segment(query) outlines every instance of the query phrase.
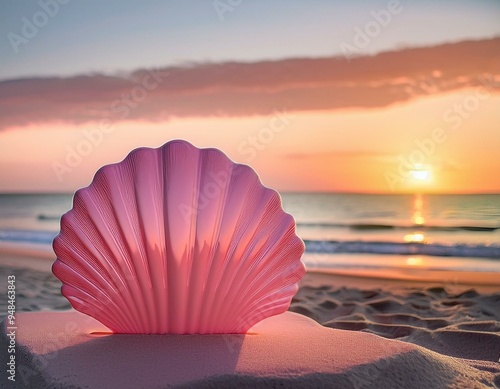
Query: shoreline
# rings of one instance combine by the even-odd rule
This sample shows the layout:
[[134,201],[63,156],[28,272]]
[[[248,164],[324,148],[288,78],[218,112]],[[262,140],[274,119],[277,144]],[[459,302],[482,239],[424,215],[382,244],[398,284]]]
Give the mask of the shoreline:
[[[457,288],[475,288],[484,292],[500,291],[500,272],[476,271],[463,271],[413,266],[399,267],[388,266],[395,262],[402,263],[420,260],[419,257],[391,255],[371,254],[373,260],[379,263],[388,263],[387,267],[372,268],[352,267],[347,267],[333,263],[331,267],[322,266],[322,267],[308,265],[306,260],[307,275],[313,274],[327,282],[328,278],[339,284],[353,285],[357,283],[361,285],[378,285],[382,287],[409,284],[416,287],[420,286],[424,287],[430,284],[444,284]],[[51,273],[51,267],[56,258],[51,245],[20,242],[0,242],[0,266],[25,269]],[[360,258],[366,261],[366,254],[349,254],[349,258]],[[345,254],[333,255],[342,261],[346,261]],[[432,257],[419,256],[425,260],[432,261]],[[305,257],[311,254],[305,253]]]
[[416,276],[402,274],[398,272],[391,276],[390,272],[380,272],[365,270],[359,272],[351,271],[320,269],[309,269],[301,282],[301,285],[311,285],[320,286],[326,284],[362,288],[379,288],[394,291],[399,291],[411,288],[415,289],[420,288],[426,288],[438,286],[446,287],[458,292],[470,289],[474,289],[481,293],[489,293],[500,292],[500,273],[474,272],[438,271],[425,271],[425,276],[430,277],[427,279],[423,279],[423,274]]

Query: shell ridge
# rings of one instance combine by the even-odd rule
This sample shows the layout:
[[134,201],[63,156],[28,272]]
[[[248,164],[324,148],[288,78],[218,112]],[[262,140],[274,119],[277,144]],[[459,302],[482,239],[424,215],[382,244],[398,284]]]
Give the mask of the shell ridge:
[[[196,212],[192,214],[191,222],[189,224],[189,232],[188,239],[186,243],[186,255],[184,259],[186,263],[186,269],[183,288],[183,293],[184,291],[186,301],[190,301],[191,291],[191,286],[196,288],[199,286],[191,284],[191,279],[194,262],[196,260],[195,256],[196,234],[198,223],[201,195],[200,186],[202,175],[203,155],[200,150],[196,150],[197,158],[196,173],[196,179],[193,184],[194,189],[193,194],[193,204],[195,204]],[[189,322],[190,309],[185,305],[182,314],[179,318],[180,320],[179,324],[180,328],[185,328],[187,323]]]
[[[157,323],[157,311],[153,301],[150,297],[154,292],[154,283],[151,268],[153,264],[148,261],[148,248],[144,245],[147,242],[144,221],[145,217],[140,217],[148,211],[142,208],[142,194],[140,185],[133,185],[134,189],[132,199],[134,205],[133,209],[135,212],[129,220],[133,231],[133,236],[135,239],[135,244],[138,250],[134,257],[140,258],[142,269],[146,269],[143,280],[140,284],[142,295],[144,296],[142,305],[146,308],[142,312],[147,318],[149,323]],[[138,151],[134,154],[130,153],[131,177],[138,177],[141,173],[137,171],[137,167],[143,160],[145,165],[148,161],[143,155],[144,152],[150,151],[146,149]],[[148,173],[152,170],[148,163]],[[156,330],[151,328],[149,329],[154,332]],[[137,182],[139,180],[133,179]]]
[[[287,238],[286,234],[284,239],[280,240],[273,237],[265,237],[266,242],[261,245],[257,252],[253,251],[255,244],[261,240],[258,236],[253,240],[254,246],[248,255],[254,256],[254,260],[246,267],[239,267],[238,273],[244,272],[237,278],[243,280],[240,286],[240,293],[233,297],[230,305],[236,307],[235,315],[238,316],[254,295],[253,288],[257,285],[261,278],[270,277],[269,269],[274,269],[273,272],[279,274],[281,268],[276,268],[276,264],[279,263],[279,259],[272,256],[273,252],[280,248],[283,240]],[[274,241],[273,250],[268,249],[267,244],[269,240]],[[284,216],[281,223],[286,222],[293,221],[293,218]],[[264,227],[260,226],[255,231],[263,231]],[[287,255],[294,250],[286,250]],[[254,273],[259,277],[253,277]],[[293,228],[293,224],[290,226]],[[270,259],[266,261],[269,257]]]
[[[124,212],[120,213],[118,207],[120,205],[127,209],[126,205],[131,203],[128,201],[129,191],[123,181],[127,182],[128,175],[130,175],[130,154],[123,161],[127,175],[118,169],[112,177],[108,177],[109,183],[114,182],[116,190],[110,190],[110,200],[113,204],[112,210],[116,221],[125,220],[126,222],[116,223],[119,247],[121,252],[122,258],[130,272],[126,277],[125,283],[129,287],[134,287],[129,291],[135,304],[131,304],[136,313],[135,318],[143,327],[147,328],[147,324],[143,309],[141,309],[142,304],[140,298],[142,293],[140,272],[133,260],[134,255],[128,242],[126,229],[130,224],[130,214],[133,212]],[[119,190],[123,187],[126,190]],[[109,185],[111,189],[114,186]],[[137,280],[140,282],[133,282]]]
[[[264,315],[266,317],[281,313],[285,311],[289,308],[290,302],[289,296],[296,293],[296,289],[290,289],[291,284],[283,286],[282,284],[279,288],[276,288],[272,291],[265,291],[265,288],[260,289],[260,294],[254,293],[250,296],[254,299],[246,299],[244,305],[238,306],[237,315],[236,317],[240,319],[242,323],[249,323],[249,328],[262,319],[262,317],[253,322],[254,318]],[[273,313],[269,314],[269,309],[266,308],[266,304],[271,304]],[[268,288],[273,286],[268,283],[264,286]],[[278,278],[278,284],[280,281]]]
[[[135,317],[138,313],[136,311],[134,315],[134,307],[127,303],[127,296],[133,300],[133,293],[131,293],[129,289],[127,280],[123,277],[122,270],[118,263],[116,259],[116,254],[111,250],[109,255],[102,255],[100,262],[106,262],[110,265],[111,269],[109,275],[113,282],[115,286],[114,291],[115,300],[120,301],[119,307],[122,307],[117,310],[127,312],[131,317]],[[109,233],[113,236],[112,231],[108,230]],[[110,327],[113,329],[113,326]]]
[[140,330],[135,323],[116,315],[116,311],[107,311],[103,308],[113,304],[112,300],[108,300],[104,301],[104,306],[102,302],[94,300],[88,293],[83,293],[83,291],[79,289],[74,288],[70,291],[66,292],[67,297],[73,308],[78,310],[92,317],[95,317],[95,311],[99,312],[99,321],[107,327],[113,332],[120,333],[123,329],[127,328],[130,333],[140,332]]
[[[242,223],[243,208],[240,207],[235,226],[232,238],[219,267],[212,270],[216,273],[220,271],[220,275],[216,274],[208,279],[214,284],[212,287],[215,291],[210,302],[211,307],[213,304],[213,300],[220,302],[212,314],[215,317],[221,316],[221,310],[225,311],[227,303],[227,290],[234,280],[231,278],[235,275],[233,269],[237,264],[235,258],[235,252],[242,242],[240,239],[247,223]],[[254,183],[252,180],[251,182],[247,182],[248,188],[251,188]],[[241,203],[246,204],[247,195]],[[220,285],[225,285],[225,287],[221,289]],[[208,312],[208,303],[205,309]],[[243,220],[244,222],[248,222],[248,220]],[[247,194],[250,192],[250,189]]]
[[[187,243],[187,247],[189,251],[188,258],[187,257],[188,266],[186,276],[186,285],[187,301],[190,301],[193,295],[197,293],[199,287],[193,278],[196,278],[196,272],[193,272],[193,267],[198,259],[196,255],[198,244],[196,238],[196,233],[198,225],[198,221],[200,204],[200,184],[202,181],[202,165],[204,161],[204,156],[200,151],[198,154],[198,161],[196,169],[196,180],[194,184],[193,204],[197,204],[195,208],[197,210],[196,214],[193,214],[191,219],[190,226],[189,240]],[[186,308],[184,317],[181,326],[186,322],[188,327],[196,328],[199,324],[192,321],[190,315],[192,311]]]
[[113,287],[115,294],[115,299],[121,301],[121,311],[125,311],[132,317],[134,317],[133,310],[131,310],[130,304],[127,304],[127,297],[131,299],[132,297],[126,281],[122,275],[120,269],[116,267],[117,264],[115,259],[112,255],[108,255],[104,253],[101,253],[102,262],[107,262],[111,268],[108,273],[109,277],[113,283]]
[[[173,325],[172,320],[172,316],[174,313],[175,302],[174,298],[175,292],[175,288],[173,291],[173,281],[172,277],[174,272],[175,264],[174,251],[173,253],[172,244],[167,244],[166,249],[167,254],[166,257],[166,267],[167,303],[167,307],[169,314],[167,320],[167,328],[169,332],[172,331]],[[170,166],[169,162],[172,160],[169,147],[165,147],[163,150],[163,160],[166,161],[165,166]],[[169,202],[169,197],[167,194],[164,198],[165,220],[169,220],[170,215]],[[169,236],[171,227],[169,223],[165,223],[165,242],[170,242]],[[169,190],[168,184],[171,171],[171,169],[167,169],[165,176],[165,184],[166,194]],[[170,264],[174,261],[173,265]]]
[[[239,230],[239,234],[246,234],[245,246],[243,246],[242,251],[240,258],[247,258],[251,255],[257,244],[261,244],[257,238],[261,224],[259,221],[252,229],[251,234],[248,229],[251,222],[249,221],[247,216],[253,212],[250,208],[243,208],[239,219],[243,221]],[[239,260],[234,271],[235,279],[237,275],[238,277],[241,270],[245,265],[245,261]],[[261,192],[261,198],[270,194],[267,190]],[[238,243],[244,236],[237,236]],[[260,218],[255,218],[251,220],[257,220]],[[257,190],[259,189],[257,186]],[[253,195],[253,189],[252,192]]]
[[[105,248],[109,249],[110,257],[113,259],[116,253],[106,239],[103,239],[104,236],[111,238],[115,244],[116,243],[114,234],[105,225],[101,228],[97,221],[102,221],[106,220],[106,214],[103,212],[102,207],[97,205],[94,198],[88,194],[91,189],[87,188],[77,192],[75,196],[75,203],[74,208],[76,213],[80,214],[84,213],[85,218],[81,217],[81,222],[74,218],[66,224],[72,225],[74,230],[78,226],[83,232],[84,228],[82,225],[90,224],[92,228],[96,230],[100,240],[106,247]],[[99,199],[109,202],[107,196],[99,196]],[[81,205],[77,209],[76,202],[77,197],[80,199]],[[88,201],[95,211],[91,213]],[[86,238],[91,242],[91,238],[85,233]],[[99,216],[99,220],[91,216],[95,215]],[[90,245],[95,246],[95,244],[89,243],[84,245],[86,246]],[[115,263],[110,263],[111,267],[115,267],[112,265],[118,265]],[[90,226],[87,230],[91,230]]]
[[[184,238],[191,235],[193,219],[198,213],[197,205],[195,201],[198,197],[196,186],[192,184],[193,178],[189,179],[189,174],[197,173],[196,168],[199,162],[200,154],[199,150],[186,142],[178,142],[165,145],[165,155],[167,159],[167,164],[170,168],[168,172],[167,181],[178,178],[183,180],[177,181],[178,187],[174,188],[167,188],[168,191],[166,197],[167,204],[166,241],[171,242],[167,250],[167,265],[169,269],[167,274],[168,294],[168,306],[176,310],[169,310],[169,331],[175,333],[182,333],[181,324],[186,318],[187,291],[185,286],[187,282],[185,262],[188,251],[187,242],[179,243],[176,238],[182,233]],[[181,202],[178,197],[179,190],[184,194],[187,189],[191,191],[187,206],[191,214],[179,219]],[[183,162],[188,163],[188,172],[180,168]],[[186,224],[189,230],[186,235]],[[176,155],[175,150],[179,151]]]
[[[67,226],[72,226],[74,237],[79,237],[81,241],[81,249],[85,248],[89,250],[95,249],[102,257],[108,259],[108,257],[97,244],[93,243],[93,239],[97,238],[99,242],[105,245],[105,248],[109,248],[111,256],[109,257],[113,258],[113,251],[105,239],[101,238],[104,232],[109,232],[107,228],[101,229],[95,219],[95,218],[90,217],[88,201],[90,201],[97,215],[104,221],[106,218],[102,211],[102,207],[98,207],[92,197],[83,197],[82,193],[81,202],[82,202],[80,214],[84,212],[85,218],[85,223],[79,223],[77,219],[73,218],[72,220],[68,221]],[[99,256],[96,255],[96,262],[103,266],[107,266],[102,262],[107,262],[109,266],[107,270],[110,277],[114,285],[116,286],[117,276],[123,285],[123,281],[113,262],[98,260]],[[83,232],[83,236],[76,232],[76,228]],[[93,234],[92,229],[96,230],[100,233]],[[82,237],[87,240],[83,242]],[[108,233],[108,236],[113,235]],[[83,268],[82,271],[86,271]]]
[[[110,231],[114,237],[119,252],[115,260],[125,264],[128,272],[118,271],[117,275],[121,278],[123,283],[126,287],[128,294],[131,298],[132,304],[127,304],[124,300],[124,307],[135,312],[134,316],[134,327],[144,325],[144,315],[140,308],[141,304],[141,293],[138,293],[138,288],[134,281],[139,278],[137,273],[137,269],[134,265],[133,256],[124,228],[130,223],[130,219],[129,215],[124,215],[126,223],[121,222],[114,223],[114,232]],[[122,183],[127,181],[127,176],[117,169],[116,165],[112,165],[109,170],[104,170],[106,184],[110,190],[107,196],[107,201],[114,206],[110,207],[113,217],[111,220],[123,220],[119,207],[120,206],[126,207],[128,195],[127,191],[120,191],[116,193],[112,189],[115,182],[114,188],[119,188],[124,185]],[[123,161],[124,165],[127,169],[127,173],[130,174],[129,168],[130,164],[130,154]],[[117,297],[122,294],[121,292]]]
[[[241,269],[248,266],[248,260],[256,243],[256,237],[259,223],[249,231],[249,227],[258,219],[253,209],[256,204],[260,204],[260,200],[269,195],[270,189],[262,189],[256,175],[252,175],[253,181],[247,193],[248,197],[254,198],[255,204],[249,201],[245,202],[238,217],[237,227],[234,242],[243,243],[242,251],[238,258],[226,261],[226,268],[224,269],[223,278],[230,278],[226,284],[226,288],[221,292],[220,301],[225,301],[225,305],[215,314],[225,317],[229,315],[233,317],[234,313],[237,308],[234,304],[234,300],[238,298],[239,293],[234,293],[233,291],[240,288],[241,284]],[[260,192],[260,197],[255,195]],[[235,282],[240,282],[236,287]],[[247,215],[252,215],[251,219]],[[267,201],[265,206],[267,208]]]
[[[113,259],[122,258],[128,269],[132,276],[136,277],[135,270],[129,260],[127,260],[129,253],[127,252],[125,244],[126,240],[124,232],[120,227],[120,223],[116,223],[117,217],[117,209],[112,205],[110,208],[113,222],[112,228],[106,224],[103,225],[102,230],[98,225],[94,223],[99,230],[108,232],[107,236],[110,236],[117,249],[117,253],[115,250],[110,251],[113,253]],[[116,204],[116,201],[114,201],[112,192],[110,189],[106,194],[106,196],[102,196],[100,199],[104,200],[110,204]],[[105,168],[100,169],[103,175],[103,181],[109,189],[111,179],[104,173],[109,170]],[[96,205],[95,209],[99,210],[101,208]]]
[[[293,257],[291,254],[302,251],[302,246],[300,241],[296,241],[295,245],[290,245],[284,249],[280,250],[283,240],[280,244],[271,254],[275,253],[277,254],[268,256],[272,259],[263,265],[266,265],[264,267],[256,270],[256,274],[247,274],[245,278],[245,293],[251,294],[247,296],[242,295],[240,300],[252,301],[259,296],[261,292],[267,290],[271,293],[275,293],[274,285],[277,279],[283,281],[283,285],[288,285],[289,283],[284,276],[284,270],[291,265],[285,259]],[[304,266],[300,263],[296,263],[292,262],[293,267],[292,276],[298,272],[302,273],[301,269]],[[236,306],[241,306],[240,301],[238,301]],[[269,269],[273,269],[272,273]],[[278,288],[280,283],[278,282]]]
[[[249,294],[241,299],[245,300],[247,304],[258,304],[258,302],[271,296],[278,294],[288,286],[294,282],[294,278],[289,278],[283,277],[281,273],[276,272],[275,274],[269,275],[269,279],[264,280],[264,283],[260,283],[257,281],[262,281],[261,277],[260,277],[248,287],[245,290]],[[297,267],[293,269],[296,273],[301,268]],[[241,304],[242,310],[245,310],[245,305]]]
[[[165,244],[163,256],[164,260],[163,264],[164,270],[162,277],[166,293],[165,294],[166,296],[164,300],[165,307],[164,308],[167,313],[164,319],[165,325],[164,327],[166,331],[170,331],[170,309],[171,309],[169,296],[170,288],[169,284],[170,270],[168,265],[169,263],[169,254],[170,246],[168,238],[167,240],[169,227],[167,223],[164,223],[163,237]],[[162,201],[163,207],[163,219],[164,221],[168,220],[168,215],[169,211],[168,204],[168,196],[166,195],[168,192],[168,180],[167,178],[169,174],[168,164],[164,163],[164,161],[168,160],[167,147],[165,146],[160,148],[161,152],[160,153],[162,163],[163,179],[162,183],[163,193],[163,197]]]
[[[100,321],[113,331],[120,331],[120,329],[126,326],[133,329],[137,328],[134,323],[126,321],[126,317],[119,315],[119,307],[113,307],[117,309],[106,310],[105,308],[114,305],[113,300],[107,296],[100,296],[107,298],[98,299],[86,290],[78,287],[68,285],[63,294],[67,297],[74,309],[82,311],[90,316],[94,317],[95,313],[95,309],[99,314]],[[94,308],[92,310],[87,309],[83,311],[82,306],[89,305]],[[83,302],[87,303],[84,305],[81,303]]]
[[[234,269],[240,260],[244,260],[241,256],[237,257],[237,251],[242,245],[246,244],[245,239],[251,239],[246,233],[248,225],[253,221],[243,217],[249,213],[245,209],[251,209],[256,201],[253,195],[253,188],[258,184],[255,172],[246,166],[242,165],[234,165],[233,174],[231,176],[231,203],[224,205],[234,212],[235,205],[237,212],[224,224],[228,226],[231,236],[228,247],[225,247],[225,254],[221,254],[218,265],[211,269],[211,274],[208,280],[209,285],[214,292],[204,307],[203,319],[208,316],[217,317],[224,316],[220,313],[227,309],[227,294],[234,282]],[[215,308],[212,301],[218,301],[219,303]],[[244,191],[243,196],[240,197],[240,191]],[[213,311],[209,308],[213,306]],[[224,284],[224,288],[220,287]]]
[[[268,257],[282,245],[282,241],[291,237],[290,232],[290,228],[294,226],[289,223],[289,218],[283,217],[280,224],[274,223],[274,226],[268,218],[264,219],[266,222],[259,226],[259,230],[261,231],[265,230],[265,227],[268,227],[270,231],[261,239],[258,240],[263,242],[261,246],[254,254],[255,260],[244,275],[243,278],[246,279],[252,278],[252,273],[259,271],[261,266],[269,266],[278,260],[275,256],[270,262],[266,263],[263,260]],[[286,226],[287,224],[288,228],[283,237],[280,238],[282,228]],[[276,215],[275,213],[271,217]]]
[[[214,263],[219,261],[219,255],[217,255],[221,247],[221,233],[224,221],[225,211],[228,203],[227,199],[233,180],[233,167],[227,157],[219,151],[214,152],[219,161],[224,165],[220,171],[224,171],[227,175],[226,183],[219,188],[221,193],[215,204],[217,210],[215,219],[213,223],[214,230],[211,239],[212,245],[209,245],[208,257],[208,262],[206,265],[206,273],[205,280],[208,278],[214,278],[218,279],[220,277],[214,277],[213,274],[216,270],[217,266],[214,267]],[[211,332],[214,325],[213,320],[207,320],[204,325],[203,332]],[[222,302],[212,298],[210,305],[213,309],[218,309],[213,306],[215,300],[219,306]],[[206,285],[203,285],[202,294],[205,298],[207,295]],[[218,285],[211,295],[213,296],[217,295]],[[202,314],[200,309],[197,320],[199,321]],[[222,264],[222,269],[224,269],[224,261]]]
[[[67,288],[71,288],[79,293],[85,294],[90,297],[93,304],[97,309],[100,312],[107,317],[109,316],[109,311],[115,314],[118,318],[122,317],[126,318],[122,312],[109,295],[95,285],[90,280],[80,277],[72,277],[76,282],[71,284],[63,285],[62,291],[63,295],[68,296]],[[62,263],[61,268],[65,267],[65,271],[74,273],[78,276],[73,269]],[[116,326],[113,319],[111,314],[111,319],[107,319],[109,324],[111,329]],[[107,301],[105,304],[98,296],[103,296]],[[88,289],[82,288],[83,284],[87,285]],[[90,294],[89,289],[95,292]],[[76,308],[72,303],[72,307]],[[108,311],[104,309],[104,308],[108,308]],[[95,315],[88,314],[93,317]],[[111,304],[112,308],[109,308]]]
[[285,312],[289,307],[290,303],[289,294],[295,294],[297,290],[290,289],[288,294],[284,296],[278,298],[273,295],[269,295],[262,299],[255,301],[251,306],[247,307],[247,312],[252,312],[246,317],[241,319],[245,326],[245,332],[254,325],[266,317],[273,316]]
[[[84,214],[88,215],[88,206],[87,201],[90,201],[97,213],[102,217],[101,207],[97,207],[92,196],[86,196],[86,192],[80,191],[79,195],[75,195],[75,202],[79,202],[79,208],[75,208],[76,212],[84,212]],[[76,239],[76,237],[82,238],[82,236],[76,232],[77,225],[80,225],[80,230],[85,232],[86,228],[82,227],[78,220],[78,219],[71,218],[64,226],[70,227],[71,225],[73,235]],[[119,271],[111,264],[113,271],[112,276],[110,272],[109,274],[114,284],[117,278],[121,281],[122,286],[124,283]],[[86,243],[82,242],[83,246],[81,247],[92,248],[96,245],[92,243],[92,239],[87,235],[89,234],[84,234],[84,237],[89,241]],[[88,219],[85,219],[85,225],[89,223],[102,232],[103,232],[96,224],[93,218],[89,217]],[[80,266],[79,267],[81,273],[85,274],[88,272]],[[117,294],[118,299],[122,298],[122,294]],[[128,311],[128,306],[124,304],[127,309]],[[63,228],[62,230],[63,234],[64,232]],[[56,243],[59,240],[55,240]],[[117,288],[119,286],[115,284]],[[101,262],[96,259],[96,261]],[[80,261],[83,263],[85,261]],[[69,218],[70,216],[66,217]]]
[[[220,298],[221,291],[219,285],[225,283],[225,279],[228,275],[228,267],[233,257],[234,252],[238,245],[235,239],[229,239],[229,245],[223,248],[220,244],[221,234],[223,230],[221,223],[219,233],[219,238],[212,262],[210,264],[210,268],[205,281],[205,290],[210,290],[214,292],[206,295],[206,303],[201,308],[201,312],[200,321],[206,322],[210,316],[216,316],[216,312],[221,309],[221,305],[225,302]],[[232,168],[230,178],[227,185],[227,196],[235,190],[235,185],[238,184],[236,172]],[[232,220],[223,220],[224,226],[229,226],[230,221],[236,226],[231,231],[233,237],[238,234],[238,221],[239,215],[235,218],[233,214],[231,219],[236,219],[236,223]],[[227,202],[224,205],[225,209],[234,204]],[[219,301],[218,305],[214,307],[214,301]],[[225,254],[219,251],[225,248]],[[223,232],[227,233],[225,227]]]
[[[266,210],[265,214],[262,218],[260,223],[256,230],[255,241],[260,243],[260,245],[256,252],[252,251],[255,258],[251,265],[246,270],[243,279],[252,279],[252,274],[259,271],[261,266],[269,266],[263,261],[272,254],[278,246],[279,248],[283,239],[290,238],[290,228],[293,228],[293,220],[290,215],[287,214],[281,215],[275,212],[270,212]],[[284,227],[288,227],[283,238],[280,233]],[[273,258],[271,263],[275,262],[277,258]],[[262,231],[266,231],[266,235],[262,234]],[[277,218],[281,218],[278,222]],[[252,249],[256,249],[255,245]]]
[[[153,257],[159,260],[155,265],[156,269],[150,270],[153,275],[154,284],[153,285],[154,301],[156,301],[156,327],[155,332],[167,332],[167,320],[168,312],[166,308],[166,301],[165,290],[166,283],[165,279],[166,263],[166,249],[164,221],[165,213],[163,200],[165,197],[164,185],[165,167],[162,161],[162,149],[154,149],[153,156],[153,161],[156,171],[157,182],[152,192],[152,199],[154,207],[154,214],[156,215],[158,223],[156,227],[156,238],[159,240],[155,242],[154,249],[147,245],[148,258],[152,249],[153,251]],[[145,238],[147,241],[147,233]]]
[[[71,274],[64,273],[59,276],[67,283],[72,285],[76,283],[78,279],[84,279],[88,281],[92,280],[94,282],[93,285],[97,284],[99,286],[109,286],[110,289],[116,290],[116,286],[111,283],[107,278],[102,276],[96,268],[85,269],[80,266],[75,266],[71,267],[66,263],[58,258],[57,263],[65,266],[68,272],[71,268]],[[82,260],[85,258],[78,251],[74,251],[74,255],[76,259]],[[58,272],[57,265],[54,271]]]
[[268,301],[273,301],[279,306],[278,302],[282,300],[285,301],[285,307],[277,313],[280,313],[288,309],[290,302],[289,296],[295,294],[298,289],[297,283],[305,273],[305,269],[302,264],[292,268],[289,276],[283,276],[282,274],[276,273],[265,283],[252,292],[251,297],[246,299],[246,304],[240,306],[239,313],[244,312],[254,312],[256,306],[263,307],[263,302]]

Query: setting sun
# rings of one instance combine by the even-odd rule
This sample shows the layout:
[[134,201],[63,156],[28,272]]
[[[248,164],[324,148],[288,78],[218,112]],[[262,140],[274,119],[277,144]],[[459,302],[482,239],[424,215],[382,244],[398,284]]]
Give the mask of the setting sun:
[[410,172],[413,178],[420,181],[425,181],[429,179],[430,175],[428,170],[413,170]]
[[430,168],[421,164],[414,165],[414,169],[409,171],[409,172],[411,176],[414,180],[423,182],[428,181],[430,180],[431,176],[430,172]]

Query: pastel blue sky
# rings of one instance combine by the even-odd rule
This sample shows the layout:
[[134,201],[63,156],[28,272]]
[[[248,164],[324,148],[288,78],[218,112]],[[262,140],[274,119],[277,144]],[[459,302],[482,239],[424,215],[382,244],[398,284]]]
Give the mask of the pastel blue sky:
[[[203,0],[180,1],[84,0],[64,0],[58,11],[27,43],[19,45],[19,52],[15,54],[8,36],[10,32],[21,36],[24,17],[32,21],[35,14],[42,9],[38,1],[2,1],[0,16],[0,79],[47,75],[61,76],[93,72],[113,73],[117,71],[129,71],[137,68],[165,66],[190,62],[251,61],[297,57],[322,57],[342,54],[340,43],[353,43],[356,27],[363,28],[373,17],[370,13],[387,9],[391,1],[329,1],[323,0],[301,1],[296,0],[252,1],[223,0],[219,2]],[[464,1],[458,0],[422,1],[398,1],[401,12],[392,16],[392,22],[361,51],[362,55],[412,46],[425,46],[464,40],[489,38],[500,35],[500,1]],[[214,4],[237,4],[219,17]],[[56,0],[40,0],[46,4]]]

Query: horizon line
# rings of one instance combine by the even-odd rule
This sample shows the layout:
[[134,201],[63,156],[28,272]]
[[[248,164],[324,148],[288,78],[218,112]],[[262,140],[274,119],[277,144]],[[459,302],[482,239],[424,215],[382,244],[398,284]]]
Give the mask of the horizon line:
[[[338,191],[320,190],[316,191],[300,190],[278,190],[274,188],[270,188],[281,194],[325,194],[358,195],[500,195],[500,191],[496,192],[419,192],[415,191],[403,192],[369,192],[347,191]],[[74,195],[77,190],[85,187],[72,191],[0,191],[0,196],[3,195]]]

